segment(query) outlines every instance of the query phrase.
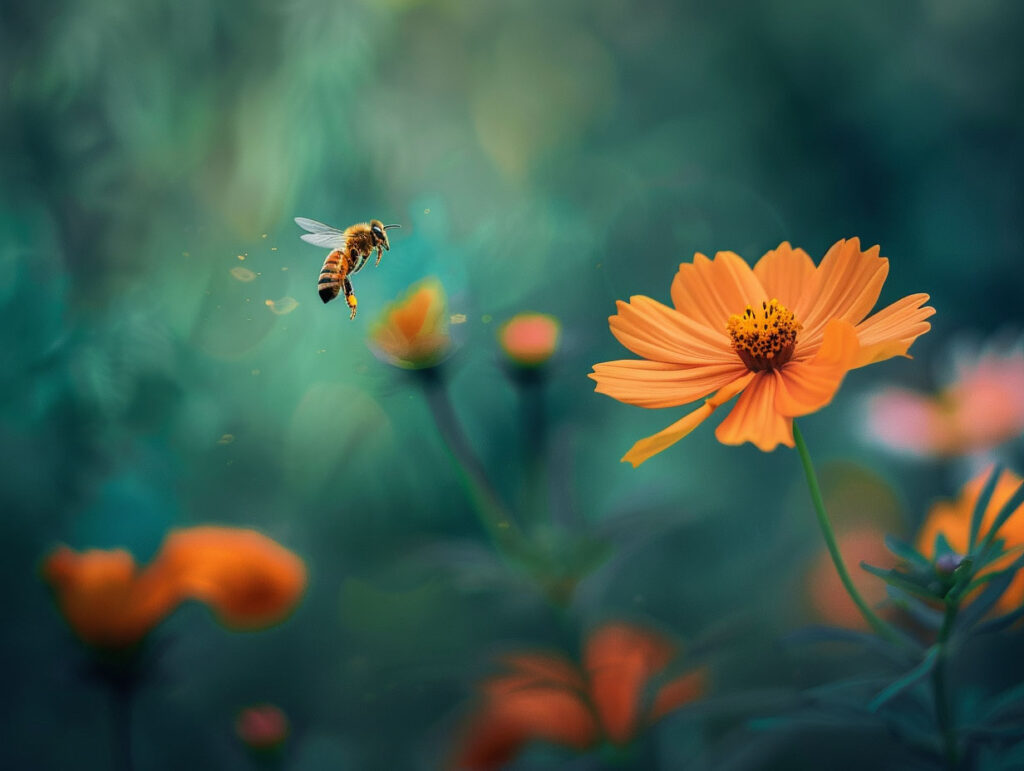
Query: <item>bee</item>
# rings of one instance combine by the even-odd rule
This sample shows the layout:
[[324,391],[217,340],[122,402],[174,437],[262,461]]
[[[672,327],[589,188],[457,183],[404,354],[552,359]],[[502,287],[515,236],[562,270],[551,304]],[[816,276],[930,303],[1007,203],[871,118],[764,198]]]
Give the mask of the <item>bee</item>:
[[325,260],[319,276],[318,287],[320,297],[324,303],[334,300],[342,290],[350,311],[350,319],[356,318],[357,302],[349,277],[361,270],[374,250],[377,254],[375,265],[379,265],[384,250],[390,250],[387,229],[401,227],[397,224],[384,225],[379,219],[353,225],[343,231],[310,219],[298,217],[294,221],[308,233],[300,235],[303,241],[332,250]]

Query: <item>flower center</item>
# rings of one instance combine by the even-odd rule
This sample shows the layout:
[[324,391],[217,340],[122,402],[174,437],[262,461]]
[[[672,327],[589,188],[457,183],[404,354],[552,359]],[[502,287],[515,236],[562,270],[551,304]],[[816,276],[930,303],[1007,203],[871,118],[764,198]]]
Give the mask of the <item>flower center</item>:
[[756,311],[748,305],[743,314],[730,315],[727,328],[734,348],[740,358],[751,371],[762,371],[778,368],[790,360],[794,351],[797,334],[802,325],[796,321],[793,313],[775,299],[762,302],[762,308]]

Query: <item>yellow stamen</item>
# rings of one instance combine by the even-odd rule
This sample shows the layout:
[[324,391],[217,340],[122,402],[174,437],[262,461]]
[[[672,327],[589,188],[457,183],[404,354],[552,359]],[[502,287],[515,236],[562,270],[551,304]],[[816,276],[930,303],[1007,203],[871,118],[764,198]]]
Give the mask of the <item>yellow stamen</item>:
[[788,362],[793,355],[797,333],[802,326],[795,318],[793,313],[775,299],[762,302],[761,310],[755,311],[749,304],[742,315],[734,314],[730,316],[727,327],[733,346],[740,358],[751,371],[762,371],[777,368]]

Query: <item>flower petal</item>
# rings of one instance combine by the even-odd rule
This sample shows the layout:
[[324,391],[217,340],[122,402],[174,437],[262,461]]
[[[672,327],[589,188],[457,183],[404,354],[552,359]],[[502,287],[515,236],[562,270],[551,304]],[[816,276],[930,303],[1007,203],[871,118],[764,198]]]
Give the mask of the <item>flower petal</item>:
[[711,365],[685,368],[675,364],[642,360],[623,360],[600,363],[594,366],[594,371],[588,375],[597,382],[596,392],[608,395],[622,402],[649,408],[672,407],[690,403],[715,391],[742,376],[747,369],[737,358],[735,363]]
[[637,467],[643,462],[666,449],[690,433],[711,415],[713,411],[745,388],[754,378],[755,373],[748,372],[721,389],[698,408],[667,428],[651,436],[636,442],[621,460]]
[[789,242],[782,242],[777,248],[768,252],[758,261],[753,270],[765,290],[765,299],[776,299],[789,309],[796,308],[815,275],[815,266],[811,258],[804,250],[792,247]]
[[699,253],[695,255],[693,263],[682,263],[672,285],[671,292],[672,301],[677,311],[722,335],[728,345],[726,329],[730,315],[742,313],[747,305],[758,305],[767,298],[764,288],[747,263],[733,252],[718,252],[713,261]]
[[573,691],[553,686],[509,690],[489,699],[467,727],[452,764],[455,769],[478,769],[482,771],[501,768],[511,761],[526,744],[539,740],[583,750],[597,741],[598,729],[594,716],[585,703]]
[[43,569],[44,576],[53,588],[62,613],[73,630],[84,642],[104,648],[125,648],[136,644],[184,599],[182,590],[174,575],[152,565],[140,571],[133,557],[123,549],[104,550],[94,549],[79,553],[63,546],[53,551],[46,559]]
[[846,373],[851,368],[860,348],[854,327],[848,322],[834,318],[826,327],[821,347],[810,360],[788,362],[781,370],[774,371],[776,377],[775,408],[782,416],[795,417],[809,414],[828,404],[839,387]]
[[779,414],[774,404],[777,387],[777,377],[771,372],[760,372],[740,397],[730,413],[716,429],[716,436],[722,444],[737,445],[749,441],[763,451],[771,451],[779,444],[794,447],[792,432],[792,419]]
[[645,296],[638,295],[630,298],[630,303],[617,302],[618,313],[608,319],[611,331],[620,342],[634,353],[646,359],[688,365],[729,362],[738,360],[722,326],[722,333],[717,333],[665,305]]
[[159,569],[175,576],[186,596],[200,600],[210,605],[224,624],[235,629],[258,629],[276,624],[289,615],[298,603],[306,588],[306,565],[300,557],[275,541],[255,530],[215,526],[197,526],[171,531],[150,569]]
[[936,312],[933,307],[923,305],[930,297],[926,294],[916,294],[905,297],[881,310],[857,325],[856,330],[861,346],[861,350],[853,366],[859,367],[878,362],[896,356],[906,356],[909,348],[918,337],[930,330],[930,324],[924,321]]
[[704,693],[706,685],[706,673],[702,670],[698,670],[674,679],[661,686],[655,695],[649,718],[652,723],[667,714],[697,699]]
[[815,342],[830,319],[839,318],[856,325],[869,313],[876,303],[888,273],[888,260],[879,256],[879,246],[874,246],[865,252],[861,251],[858,237],[837,242],[828,251],[816,271],[812,282],[793,311],[803,325],[802,336],[805,342]]
[[658,634],[620,623],[611,623],[591,634],[584,652],[584,665],[590,680],[590,688],[593,704],[606,734],[613,742],[626,743],[635,733],[639,723],[641,698],[648,681],[670,663],[675,651],[674,645]]

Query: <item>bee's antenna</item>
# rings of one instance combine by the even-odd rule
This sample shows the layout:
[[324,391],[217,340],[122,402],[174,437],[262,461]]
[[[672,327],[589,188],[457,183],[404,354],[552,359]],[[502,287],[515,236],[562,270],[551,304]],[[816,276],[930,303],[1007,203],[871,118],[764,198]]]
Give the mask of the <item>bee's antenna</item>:
[[401,228],[401,224],[390,224],[388,225],[384,225],[383,228],[385,230],[392,228]]

